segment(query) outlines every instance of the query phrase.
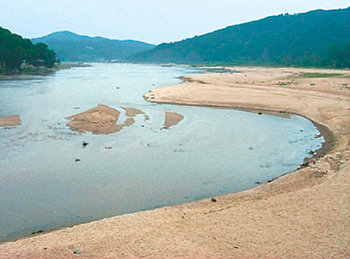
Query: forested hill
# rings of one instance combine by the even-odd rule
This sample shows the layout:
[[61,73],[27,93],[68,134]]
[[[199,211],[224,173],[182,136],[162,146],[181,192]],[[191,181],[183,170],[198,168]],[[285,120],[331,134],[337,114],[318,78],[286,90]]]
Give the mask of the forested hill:
[[46,45],[41,43],[33,44],[29,39],[25,39],[18,35],[12,33],[8,30],[0,27],[0,73],[4,73],[19,72],[22,70],[31,66],[41,66],[52,67],[56,61],[55,54],[53,51],[48,49]]
[[104,61],[109,61],[113,60],[122,61],[128,56],[137,53],[137,52],[149,50],[156,46],[142,42],[130,40],[112,40],[100,37],[93,37],[83,36],[67,31],[62,31],[60,32],[56,32],[41,38],[32,39],[33,42],[42,42],[46,44],[56,52],[57,58],[63,61],[95,62]]
[[158,45],[155,49],[132,56],[130,60],[138,62],[165,63],[199,63],[203,64],[210,63],[247,64],[257,65],[261,64],[272,65],[321,66],[338,67],[350,67],[350,8],[335,10],[318,10],[292,15],[287,14],[268,17],[260,20],[232,26],[210,33],[178,42]]

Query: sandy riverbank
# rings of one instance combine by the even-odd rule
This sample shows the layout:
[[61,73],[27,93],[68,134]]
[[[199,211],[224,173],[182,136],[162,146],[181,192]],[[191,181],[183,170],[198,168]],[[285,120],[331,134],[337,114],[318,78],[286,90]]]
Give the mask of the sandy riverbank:
[[[154,102],[229,107],[254,110],[263,113],[270,111],[300,114],[326,127],[333,133],[335,141],[329,153],[319,158],[315,164],[279,178],[274,181],[244,192],[217,197],[217,202],[206,200],[115,217],[60,230],[0,245],[0,258],[136,258],[140,257],[153,258],[245,258],[249,257],[288,258],[348,258],[350,254],[350,201],[350,152],[349,148],[350,134],[350,71],[311,70],[287,68],[249,68],[239,67],[234,69],[241,72],[230,74],[202,74],[186,77],[184,84],[153,90],[144,97]],[[343,74],[329,77],[323,73],[337,73]],[[81,254],[72,254],[77,249],[83,250]]]

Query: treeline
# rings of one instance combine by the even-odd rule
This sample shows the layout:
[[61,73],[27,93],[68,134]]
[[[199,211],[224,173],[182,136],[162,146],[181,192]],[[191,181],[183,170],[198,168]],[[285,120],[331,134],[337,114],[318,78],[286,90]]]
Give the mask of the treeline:
[[226,64],[231,65],[256,65],[330,67],[340,68],[349,67],[350,21],[350,8],[334,10],[318,10],[292,15],[286,14],[269,17],[255,21],[232,26],[206,34],[178,42],[161,44],[149,51],[136,54],[130,57],[131,61],[139,62],[162,63]]
[[343,46],[343,48],[339,47],[337,44],[333,44],[329,46],[328,51],[328,57],[325,61],[326,65],[337,68],[349,68],[350,66],[350,42]]
[[33,44],[30,39],[25,39],[18,35],[12,33],[8,30],[0,27],[0,73],[7,73],[20,72],[24,70],[42,66],[50,68],[53,67],[56,61],[55,52],[49,49],[45,44],[41,43]]

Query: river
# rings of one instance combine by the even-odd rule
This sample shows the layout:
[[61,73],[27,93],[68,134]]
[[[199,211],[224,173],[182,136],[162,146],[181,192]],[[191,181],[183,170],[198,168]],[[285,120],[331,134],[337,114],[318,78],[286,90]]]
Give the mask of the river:
[[[315,126],[308,119],[293,115],[289,118],[285,118],[226,109],[156,104],[147,102],[143,98],[143,94],[155,88],[180,83],[179,77],[187,74],[201,72],[197,69],[183,66],[170,67],[151,65],[115,64],[92,64],[92,66],[59,71],[47,76],[29,76],[0,81],[0,116],[20,114],[22,122],[21,126],[0,128],[0,241],[16,238],[41,230],[47,230],[132,212],[187,202],[248,189],[298,168],[305,158],[311,156],[310,152],[320,148],[323,140]],[[124,121],[126,117],[122,107],[138,108],[150,117],[148,121],[143,114],[137,115],[133,125],[113,134],[99,135],[71,131],[65,118],[94,107],[102,103],[122,112],[119,121]],[[162,129],[166,112],[177,112],[185,117],[180,123],[167,129]]]

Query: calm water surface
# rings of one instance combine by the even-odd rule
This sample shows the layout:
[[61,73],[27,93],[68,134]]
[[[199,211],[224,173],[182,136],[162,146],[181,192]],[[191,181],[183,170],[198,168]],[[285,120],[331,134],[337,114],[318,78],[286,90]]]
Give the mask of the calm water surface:
[[[0,240],[5,240],[38,231],[60,227],[126,213],[181,203],[244,190],[296,169],[311,150],[319,149],[324,138],[315,138],[319,133],[311,122],[299,116],[293,116],[289,119],[225,109],[152,104],[144,101],[143,94],[154,88],[179,83],[178,77],[196,71],[187,67],[169,67],[122,64],[93,64],[92,67],[63,70],[45,77],[37,76],[20,80],[0,80],[0,116],[21,114],[22,126],[0,129]],[[115,134],[105,135],[80,134],[71,131],[66,125],[66,117],[94,107],[99,104],[105,104],[122,111],[120,122],[125,121],[125,115],[119,106],[138,108],[148,114],[151,120],[145,121],[143,115],[137,115],[135,124]],[[184,120],[168,130],[161,130],[166,110],[184,115]],[[86,148],[81,145],[83,141],[90,143]],[[76,157],[82,161],[75,162]]]

